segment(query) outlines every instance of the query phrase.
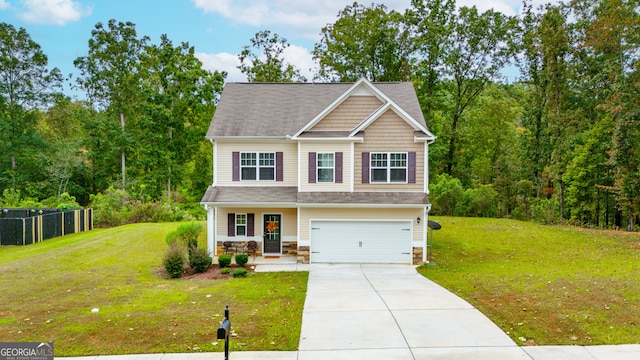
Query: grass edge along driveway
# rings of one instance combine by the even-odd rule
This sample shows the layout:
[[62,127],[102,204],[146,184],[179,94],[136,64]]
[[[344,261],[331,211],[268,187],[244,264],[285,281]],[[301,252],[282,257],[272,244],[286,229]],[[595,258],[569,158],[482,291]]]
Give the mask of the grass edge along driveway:
[[[70,235],[23,247],[0,247],[0,338],[4,341],[55,341],[56,356],[78,356],[147,353],[208,352],[223,351],[223,344],[215,339],[217,327],[224,316],[224,307],[229,304],[233,330],[231,351],[281,350],[286,351],[297,349],[308,276],[308,272],[274,273],[254,273],[245,278],[222,280],[168,280],[156,275],[167,247],[164,239],[167,232],[177,228],[178,223],[137,224]],[[206,246],[203,236],[199,246]]]
[[637,344],[640,340],[640,234],[615,231],[593,230],[564,226],[548,226],[512,220],[497,219],[432,217],[442,223],[442,229],[432,232],[433,255],[438,266],[421,266],[418,271],[471,303],[498,325],[520,345],[570,345]]

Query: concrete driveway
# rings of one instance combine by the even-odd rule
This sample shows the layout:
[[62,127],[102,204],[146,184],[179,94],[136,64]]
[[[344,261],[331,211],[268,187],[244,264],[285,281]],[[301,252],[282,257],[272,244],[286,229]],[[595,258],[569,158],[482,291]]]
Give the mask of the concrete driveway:
[[469,359],[531,359],[503,331],[472,306],[452,293],[417,273],[414,266],[353,264],[311,264],[306,301],[304,306],[298,359],[425,359]]

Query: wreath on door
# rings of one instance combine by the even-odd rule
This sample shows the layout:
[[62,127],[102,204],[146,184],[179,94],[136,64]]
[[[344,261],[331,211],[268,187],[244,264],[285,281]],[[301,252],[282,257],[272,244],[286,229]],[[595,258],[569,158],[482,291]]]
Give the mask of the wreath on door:
[[267,227],[266,228],[269,233],[273,233],[274,232],[277,230],[277,225],[275,221],[270,221],[267,225]]

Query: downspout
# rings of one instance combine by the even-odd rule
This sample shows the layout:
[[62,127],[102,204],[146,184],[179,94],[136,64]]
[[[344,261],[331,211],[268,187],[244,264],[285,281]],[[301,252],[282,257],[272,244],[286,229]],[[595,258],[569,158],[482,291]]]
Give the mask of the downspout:
[[429,184],[430,180],[429,175],[429,145],[434,143],[436,139],[434,138],[424,143],[426,144],[425,145],[425,149],[424,166],[425,171],[424,178],[425,178],[424,189],[425,194],[429,195],[430,191],[429,190]]

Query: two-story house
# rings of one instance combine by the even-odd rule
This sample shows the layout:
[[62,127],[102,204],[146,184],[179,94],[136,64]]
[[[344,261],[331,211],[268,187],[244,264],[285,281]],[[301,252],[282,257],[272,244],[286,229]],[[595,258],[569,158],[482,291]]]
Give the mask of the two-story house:
[[426,127],[413,85],[409,83],[373,83],[362,79],[354,83],[230,83],[226,84],[207,134],[213,145],[213,182],[202,199],[208,215],[207,230],[209,252],[213,256],[221,254],[223,244],[257,241],[259,254],[266,256],[297,256],[297,262],[393,263],[416,264],[426,260],[427,234],[427,219],[430,206],[428,195],[428,150],[435,137]]

